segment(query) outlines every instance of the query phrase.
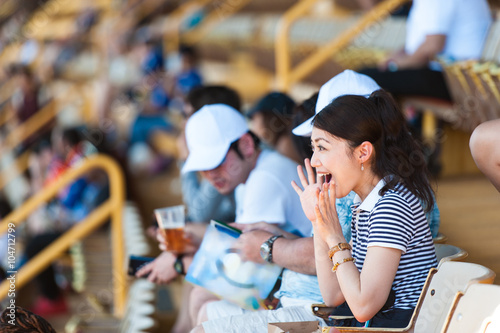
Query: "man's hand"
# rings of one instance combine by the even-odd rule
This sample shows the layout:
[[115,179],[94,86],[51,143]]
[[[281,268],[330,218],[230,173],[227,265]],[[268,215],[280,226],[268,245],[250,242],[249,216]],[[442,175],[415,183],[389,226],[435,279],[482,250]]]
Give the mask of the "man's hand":
[[240,251],[240,255],[242,259],[246,261],[250,261],[263,264],[265,262],[260,255],[260,246],[274,234],[263,230],[256,229],[242,233],[235,243],[234,247]]
[[167,284],[176,278],[179,274],[175,271],[174,266],[177,257],[172,253],[168,252],[164,252],[157,257],[157,258],[140,269],[136,272],[136,277],[141,277],[146,276],[149,272],[148,280],[154,283],[159,284]]

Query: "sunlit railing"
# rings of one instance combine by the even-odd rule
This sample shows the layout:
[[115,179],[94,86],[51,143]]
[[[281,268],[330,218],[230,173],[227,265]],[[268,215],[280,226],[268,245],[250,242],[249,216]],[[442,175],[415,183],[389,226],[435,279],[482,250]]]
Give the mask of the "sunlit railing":
[[48,124],[53,120],[57,113],[55,100],[51,100],[48,104],[34,114],[28,119],[23,123],[18,126],[11,132],[6,136],[4,145],[4,149],[12,149]]
[[[237,1],[231,0],[222,0],[217,2],[216,7],[194,28],[182,34],[182,42],[191,45],[200,41],[206,34],[210,32],[211,28],[225,19],[237,12],[252,0],[241,0]],[[204,0],[191,0],[182,5],[169,15],[168,25],[172,24],[166,33],[164,41],[166,46],[166,51],[177,51],[180,45],[181,33],[180,29],[185,19],[196,10],[207,6],[212,1]]]
[[217,2],[217,8],[213,10],[202,20],[201,24],[192,30],[188,31],[182,35],[182,42],[191,45],[196,43],[202,40],[204,36],[210,32],[212,28],[223,20],[229,17],[237,12],[250,2],[252,0],[241,0],[237,1],[231,0],[226,0]]
[[[71,87],[66,95],[58,97],[52,100],[23,123],[14,128],[4,139],[0,139],[0,153],[10,151],[16,147],[23,141],[30,137],[50,124],[64,108],[60,107],[65,102],[72,99],[75,94],[82,97],[82,103],[80,109],[80,114],[83,121],[88,124],[94,120],[91,105],[91,99],[88,87],[83,83],[74,83]],[[26,151],[15,159],[11,164],[0,169],[0,190],[11,180],[23,173],[28,167],[28,159],[30,151]]]
[[[85,237],[98,228],[110,218],[112,226],[112,244],[114,299],[114,314],[122,317],[126,299],[126,275],[124,263],[124,255],[122,219],[125,191],[123,174],[118,164],[112,159],[104,155],[95,155],[87,159],[80,165],[67,171],[63,175],[40,192],[26,201],[22,206],[4,218],[0,226],[0,236],[7,231],[11,222],[17,230],[30,214],[40,206],[56,196],[59,191],[90,170],[96,168],[103,169],[108,175],[110,186],[110,198],[94,210],[82,221],[74,226],[23,266],[15,274],[16,288],[20,288],[46,268],[73,244]],[[9,291],[9,281],[5,280],[0,286],[0,299],[4,298]],[[13,274],[7,271],[8,275]]]
[[201,8],[210,3],[210,0],[191,0],[184,3],[171,13],[169,14],[168,19],[165,26],[164,43],[166,52],[177,51],[179,48],[180,40],[180,28],[185,18],[192,14],[197,8]]
[[[57,116],[56,103],[54,99],[23,123],[14,128],[2,141],[0,147],[0,152],[2,153],[13,150],[16,146],[50,123]],[[29,151],[26,151],[15,159],[10,165],[3,167],[0,171],[0,189],[2,189],[8,182],[24,172],[28,166],[28,158]]]
[[291,68],[290,45],[288,36],[292,24],[298,19],[303,16],[315,5],[318,0],[302,0],[287,11],[282,17],[278,25],[278,31],[276,35],[275,44],[276,82],[278,89],[282,91],[288,91],[291,85],[301,80],[318,68],[334,54],[349,44],[358,35],[371,25],[389,15],[392,11],[409,0],[386,0],[380,3],[372,10],[362,16],[358,23],[345,31],[302,61],[295,68]]

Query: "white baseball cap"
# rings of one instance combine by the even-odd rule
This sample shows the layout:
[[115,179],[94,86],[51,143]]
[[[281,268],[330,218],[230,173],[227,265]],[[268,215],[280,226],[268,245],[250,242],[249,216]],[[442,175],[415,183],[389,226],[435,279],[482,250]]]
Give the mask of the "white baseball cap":
[[[336,98],[343,95],[358,95],[368,97],[374,91],[381,89],[379,85],[370,77],[350,70],[346,70],[335,76],[327,82],[320,88],[314,114],[318,114],[322,110]],[[313,128],[312,123],[314,116],[292,130],[293,134],[300,136],[310,136]]]
[[243,115],[235,109],[225,104],[212,104],[203,107],[192,115],[187,122],[185,132],[189,155],[182,169],[182,173],[193,171],[201,171],[212,170],[222,163],[232,143],[249,131],[249,128]]

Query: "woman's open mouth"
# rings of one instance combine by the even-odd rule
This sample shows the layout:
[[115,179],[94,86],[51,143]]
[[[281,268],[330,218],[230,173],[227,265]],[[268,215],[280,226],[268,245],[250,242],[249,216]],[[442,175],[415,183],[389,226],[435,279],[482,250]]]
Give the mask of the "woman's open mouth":
[[324,178],[324,182],[327,183],[329,183],[332,178],[332,175],[329,173],[318,173],[319,175],[320,176]]
[[325,177],[325,182],[328,183],[331,181],[332,177],[332,175],[330,174],[326,174],[324,175]]

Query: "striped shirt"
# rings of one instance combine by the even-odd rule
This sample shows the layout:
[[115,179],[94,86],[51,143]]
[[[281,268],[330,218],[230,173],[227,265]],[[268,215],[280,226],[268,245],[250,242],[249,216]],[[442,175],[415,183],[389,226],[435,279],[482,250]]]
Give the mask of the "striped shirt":
[[352,206],[353,215],[352,226],[353,256],[356,260],[355,264],[361,272],[368,247],[375,246],[399,249],[402,253],[398,269],[392,287],[396,296],[393,308],[406,309],[415,308],[430,268],[437,266],[435,251],[429,226],[423,209],[417,197],[400,183],[393,189],[388,191],[381,197],[378,192],[385,184],[384,180],[381,180],[362,203],[357,195]]

